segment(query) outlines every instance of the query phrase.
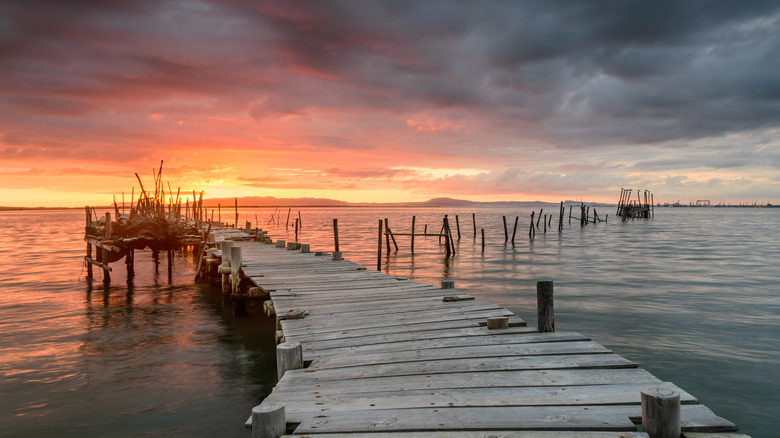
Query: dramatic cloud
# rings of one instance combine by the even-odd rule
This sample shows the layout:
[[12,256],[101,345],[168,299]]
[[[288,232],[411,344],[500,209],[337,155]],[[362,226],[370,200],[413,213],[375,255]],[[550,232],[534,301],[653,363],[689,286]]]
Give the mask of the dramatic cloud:
[[0,185],[4,204],[51,205],[99,202],[105,194],[131,190],[135,172],[154,167],[162,158],[174,170],[167,175],[174,183],[215,196],[255,195],[332,197],[351,201],[422,200],[440,195],[474,199],[555,200],[571,198],[613,201],[620,188],[640,184],[656,193],[659,200],[711,198],[737,202],[750,198],[780,203],[780,75],[780,4],[773,1],[589,1],[559,0],[471,2],[463,1],[308,1],[186,0],[178,1],[10,0],[0,3]]

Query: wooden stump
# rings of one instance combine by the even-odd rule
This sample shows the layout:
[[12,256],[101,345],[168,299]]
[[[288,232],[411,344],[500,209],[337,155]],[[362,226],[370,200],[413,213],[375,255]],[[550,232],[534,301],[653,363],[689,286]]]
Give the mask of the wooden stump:
[[289,370],[299,369],[303,368],[302,351],[302,347],[300,343],[296,342],[284,342],[276,346],[277,358],[276,356],[278,380],[281,380],[285,373]]
[[332,255],[332,260],[337,261],[343,260],[343,257],[342,252],[338,251],[334,251]]
[[442,280],[441,283],[441,289],[453,289],[455,288],[454,284],[454,280]]
[[553,287],[553,281],[539,281],[537,284],[537,302],[538,306],[537,310],[538,322],[537,327],[539,332],[555,332],[554,323]]
[[278,403],[265,403],[255,406],[252,410],[252,438],[277,438],[285,434],[286,430],[286,420],[285,405]]
[[679,438],[681,433],[680,400],[680,394],[669,388],[657,387],[649,387],[641,390],[641,401],[642,423],[643,428],[651,438]]

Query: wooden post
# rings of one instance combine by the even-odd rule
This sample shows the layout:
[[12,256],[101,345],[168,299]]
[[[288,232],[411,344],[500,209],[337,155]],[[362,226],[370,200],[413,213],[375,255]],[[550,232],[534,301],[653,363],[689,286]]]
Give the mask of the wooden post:
[[539,222],[542,216],[543,211],[543,207],[542,209],[541,207],[539,215],[537,218],[536,224],[536,228],[539,228]]
[[285,406],[280,403],[272,403],[268,402],[255,406],[252,410],[251,419],[252,417],[252,427],[251,438],[278,438],[286,433],[286,417]]
[[472,213],[472,218],[474,233],[474,240],[476,240],[477,234],[477,229],[476,224],[475,213]]
[[458,240],[462,239],[461,238],[461,233],[459,223],[459,218],[457,214],[456,217],[456,225]]
[[286,223],[286,230],[290,229],[289,228],[289,221],[291,212],[291,208],[288,208],[288,213]]
[[134,249],[132,248],[128,248],[128,251],[125,260],[127,271],[127,278],[129,279],[133,277],[134,275]]
[[529,239],[533,239],[535,235],[535,231],[534,220],[535,212],[532,212],[531,217],[531,219],[529,231]]
[[[92,258],[92,246],[90,243],[86,243],[86,255],[87,259],[91,260]],[[92,263],[88,261],[87,264],[87,278],[92,279],[93,277],[93,272]]]
[[508,231],[507,227],[506,216],[503,216],[503,223],[505,235],[505,242],[508,241]]
[[[92,226],[91,217],[91,210],[89,206],[85,206],[85,213],[86,217],[85,226],[85,235],[88,228]],[[87,265],[87,278],[93,279],[93,273],[92,264],[88,260]],[[92,259],[92,245],[87,242],[86,245],[86,255],[87,259]]]
[[481,231],[481,248],[483,253],[484,253],[485,247],[485,235],[484,228],[482,228]]
[[670,388],[658,387],[649,387],[641,390],[641,402],[642,426],[651,438],[677,438],[681,435],[680,398],[680,394]]
[[378,235],[377,258],[377,271],[381,271],[381,265],[382,243],[382,231],[383,221],[379,218]]
[[105,229],[105,236],[104,234],[105,239],[110,239],[112,234],[111,214],[108,211],[105,215],[106,220]]
[[238,228],[238,207],[237,198],[235,198],[235,219],[235,227]]
[[563,201],[561,201],[560,213],[559,220],[558,232],[561,233],[563,228],[563,221],[565,209]]
[[454,289],[454,280],[442,280],[441,283],[441,289]]
[[537,307],[538,322],[537,327],[539,332],[554,332],[554,315],[553,292],[553,281],[539,281],[537,284]]
[[574,206],[570,205],[569,212],[568,222],[570,225],[571,221],[571,217],[572,218],[571,214],[572,212],[572,207]]
[[302,228],[302,220],[300,210],[298,212],[298,225],[301,230]]
[[230,278],[229,273],[231,262],[230,258],[233,241],[222,241],[219,243],[222,255],[222,263],[221,267],[222,279],[222,294],[225,295],[229,294],[230,288]]
[[413,255],[414,251],[415,227],[416,216],[413,216],[412,218],[411,235],[411,252]]
[[544,217],[544,226],[543,231],[546,235],[547,229],[547,214],[545,214]]
[[303,369],[302,347],[299,342],[287,342],[277,345],[276,350],[277,375],[280,381],[287,370]]
[[242,247],[230,247],[231,257],[231,272],[232,294],[239,294],[240,272],[242,265]]
[[514,246],[516,234],[519,218],[517,215],[514,223],[512,239],[511,241]]
[[335,253],[340,251],[339,243],[338,228],[338,222],[337,218],[334,218],[333,221],[334,242],[335,250],[334,248]]
[[445,240],[446,250],[446,256],[449,257],[453,254],[454,247],[452,246],[451,237],[451,233],[448,221],[447,215],[445,215],[443,219],[443,227],[442,227]]
[[299,221],[296,217],[295,222],[294,230],[295,234],[295,243],[298,243],[298,233],[299,225]]

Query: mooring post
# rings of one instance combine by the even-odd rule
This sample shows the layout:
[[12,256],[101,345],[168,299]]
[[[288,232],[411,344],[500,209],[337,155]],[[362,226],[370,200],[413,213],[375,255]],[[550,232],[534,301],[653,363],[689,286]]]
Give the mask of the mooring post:
[[281,380],[286,371],[303,368],[302,347],[299,342],[286,342],[277,345],[276,350],[277,375],[279,380]]
[[441,283],[441,289],[454,289],[454,280],[442,280]]
[[537,284],[537,311],[538,321],[537,328],[539,332],[554,332],[554,314],[553,291],[553,281],[539,281]]
[[268,402],[255,406],[252,410],[252,429],[251,438],[278,438],[285,434],[286,430],[286,417],[285,406],[280,403],[274,403]]
[[472,218],[474,233],[474,240],[476,240],[477,234],[477,229],[476,224],[475,213],[472,213]]
[[230,255],[231,257],[231,250],[233,243],[232,241],[221,241],[219,244],[222,256],[222,263],[220,271],[222,275],[222,286],[221,290],[223,295],[227,295],[230,290],[230,278],[229,274],[231,262]]
[[377,271],[381,271],[381,264],[382,244],[382,229],[383,223],[382,219],[379,219],[378,234],[377,258]]
[[231,262],[231,271],[232,293],[237,294],[239,293],[240,273],[241,268],[242,264],[242,248],[239,246],[235,246],[230,248],[231,256],[230,258]]
[[334,217],[333,222],[334,243],[335,250],[334,248],[335,253],[340,251],[339,243],[338,224],[338,219]]
[[509,241],[508,240],[508,231],[507,227],[506,216],[503,216],[503,223],[505,235],[505,242]]
[[681,419],[680,394],[670,388],[658,387],[649,387],[641,390],[641,402],[642,426],[651,438],[678,438],[681,433]]
[[481,230],[481,245],[482,253],[484,253],[485,247],[485,232],[483,227]]
[[513,229],[512,239],[511,241],[514,246],[516,234],[519,218],[520,217],[516,216]]
[[456,228],[457,230],[458,242],[461,238],[461,233],[459,223],[459,219],[458,215],[455,215],[456,221]]
[[416,216],[413,216],[412,218],[411,235],[411,253],[414,254],[414,245],[415,233],[414,235],[415,230],[415,226]]

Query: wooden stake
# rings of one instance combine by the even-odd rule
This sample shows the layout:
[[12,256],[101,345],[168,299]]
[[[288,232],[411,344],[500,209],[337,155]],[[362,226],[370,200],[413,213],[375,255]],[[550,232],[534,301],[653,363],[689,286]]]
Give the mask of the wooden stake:
[[505,242],[508,241],[508,231],[507,227],[506,216],[503,216],[503,223],[505,235]]
[[516,234],[519,218],[517,215],[514,223],[512,239],[511,241],[514,246]]
[[474,240],[476,240],[477,234],[477,229],[476,224],[475,213],[472,213],[472,218],[474,234]]
[[382,231],[383,221],[379,218],[378,235],[377,258],[377,271],[381,271],[381,265],[382,243]]
[[680,394],[670,388],[658,387],[649,387],[641,390],[641,402],[642,426],[651,438],[678,438],[681,433],[681,417]]
[[338,222],[337,218],[334,218],[333,221],[334,242],[335,247],[335,251],[338,252],[340,251],[339,246],[338,224]]
[[414,247],[415,229],[415,224],[416,216],[414,216],[412,217],[411,236],[411,252],[413,255],[414,251]]
[[484,254],[485,246],[485,237],[484,228],[482,228],[481,231],[481,245],[482,251]]
[[459,223],[459,219],[458,215],[455,216],[456,220],[456,225],[458,240],[462,239],[461,238],[461,233]]
[[537,328],[539,332],[555,332],[554,321],[553,285],[553,281],[539,281],[537,284],[537,311],[538,321]]

